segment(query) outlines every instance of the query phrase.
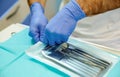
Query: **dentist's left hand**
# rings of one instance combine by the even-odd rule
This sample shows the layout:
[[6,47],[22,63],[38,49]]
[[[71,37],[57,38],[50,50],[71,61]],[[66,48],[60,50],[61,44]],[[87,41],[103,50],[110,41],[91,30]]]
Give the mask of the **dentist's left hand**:
[[31,36],[35,43],[41,40],[39,39],[42,38],[44,34],[44,32],[43,34],[46,24],[47,26],[48,21],[44,14],[44,10],[41,4],[37,2],[36,2],[32,4],[30,8],[31,14],[30,26],[30,30],[29,35]]
[[67,4],[53,17],[46,26],[43,37],[40,38],[42,42],[48,45],[52,46],[56,45],[61,44],[67,41],[70,36],[74,30],[76,26],[78,20],[85,18],[86,16],[84,12],[81,8],[76,1],[78,0],[70,0],[68,4]]

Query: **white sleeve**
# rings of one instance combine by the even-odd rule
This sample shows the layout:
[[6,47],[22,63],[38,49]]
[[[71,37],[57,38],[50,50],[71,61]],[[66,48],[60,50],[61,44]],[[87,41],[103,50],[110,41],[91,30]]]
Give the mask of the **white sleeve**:
[[84,19],[79,21],[75,30],[73,34],[74,37],[82,39],[86,41],[87,41],[97,44],[101,45],[115,49],[120,50],[120,8],[110,11],[100,14],[94,16],[88,17]]

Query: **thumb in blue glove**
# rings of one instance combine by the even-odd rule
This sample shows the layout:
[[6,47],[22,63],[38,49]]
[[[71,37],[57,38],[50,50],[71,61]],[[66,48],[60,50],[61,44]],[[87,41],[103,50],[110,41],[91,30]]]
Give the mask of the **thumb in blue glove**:
[[41,5],[37,2],[36,2],[32,4],[30,8],[31,14],[30,26],[30,30],[29,34],[32,38],[34,42],[36,42],[40,41],[40,37],[43,38],[41,37],[45,34],[43,32],[47,23],[48,23],[48,21],[44,14],[44,10],[42,6],[43,5]]
[[56,16],[53,17],[46,26],[45,31],[44,37],[42,37],[40,38],[42,42],[51,46],[58,44],[60,44],[67,41],[72,32],[74,31],[77,21],[85,17],[86,16],[85,14],[80,7],[76,1],[77,0],[71,0],[62,10],[58,12]]

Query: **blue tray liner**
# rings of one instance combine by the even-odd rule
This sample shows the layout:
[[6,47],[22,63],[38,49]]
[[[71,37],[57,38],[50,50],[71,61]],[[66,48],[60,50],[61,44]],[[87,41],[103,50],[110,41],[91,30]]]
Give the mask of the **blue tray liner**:
[[107,76],[108,77],[120,77],[120,60],[112,70],[111,70]]
[[70,76],[61,71],[58,70],[58,69],[51,67],[50,66],[38,61],[33,59],[29,57],[25,54],[25,50],[29,48],[29,47],[33,45],[33,42],[31,40],[31,36],[30,38],[28,34],[29,30],[27,29],[26,29],[22,31],[21,32],[14,35],[8,40],[6,42],[0,43],[0,77],[70,77]]

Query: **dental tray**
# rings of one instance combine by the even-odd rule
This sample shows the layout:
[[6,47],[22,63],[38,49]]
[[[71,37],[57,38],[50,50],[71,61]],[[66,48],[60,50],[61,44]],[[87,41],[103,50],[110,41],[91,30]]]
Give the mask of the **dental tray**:
[[[60,69],[62,71],[64,70],[61,68],[67,69],[63,72],[66,72],[68,70],[75,74],[72,77],[82,77],[104,77],[115,64],[117,60],[117,57],[114,56],[108,53],[100,51],[101,50],[97,49],[98,52],[96,54],[96,48],[93,47],[83,43],[82,42],[80,47],[79,44],[81,43],[76,42],[76,45],[75,42],[71,41],[67,42],[69,43],[64,43],[60,45],[54,46],[43,46],[38,49],[37,48],[37,52],[34,51],[34,54],[32,51],[32,53],[30,52],[31,50],[28,50],[27,54],[32,57],[47,64],[52,66],[53,67]],[[35,46],[31,51],[35,50]],[[76,75],[78,76],[75,76],[75,75],[76,73]],[[52,61],[52,65],[51,63]],[[86,48],[87,47],[89,48]],[[48,61],[45,61],[46,60]],[[61,67],[58,67],[59,66]]]

